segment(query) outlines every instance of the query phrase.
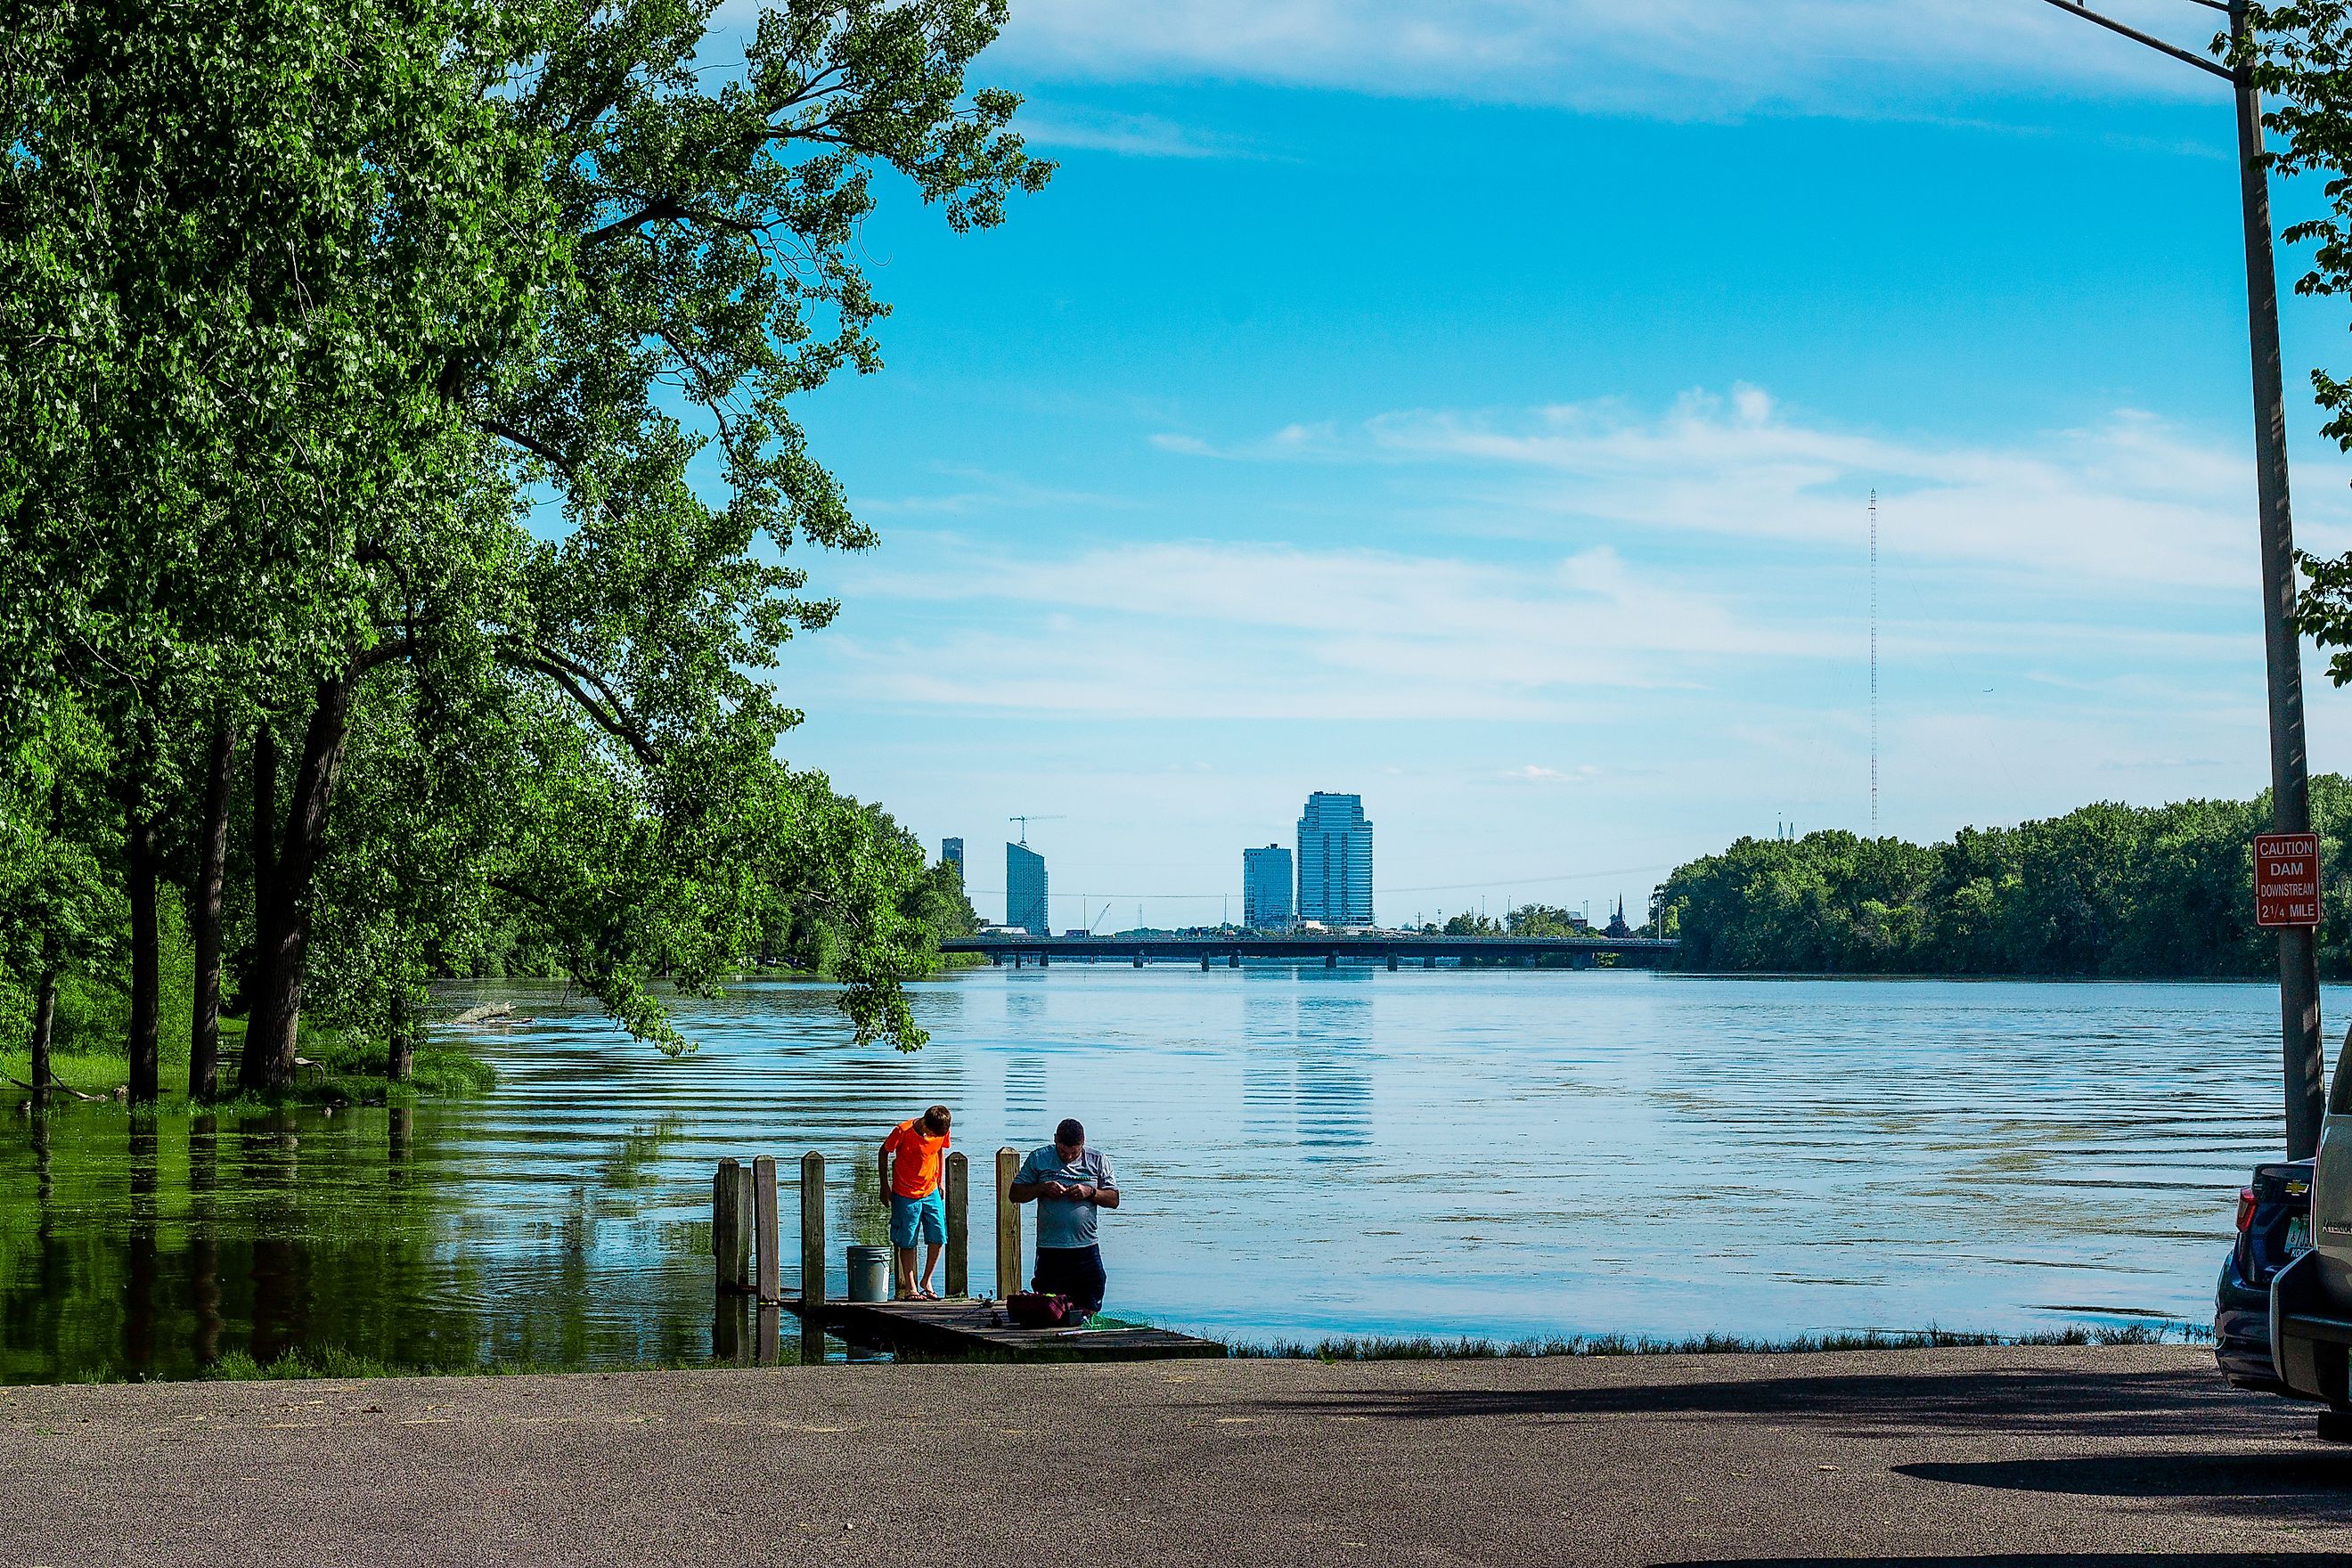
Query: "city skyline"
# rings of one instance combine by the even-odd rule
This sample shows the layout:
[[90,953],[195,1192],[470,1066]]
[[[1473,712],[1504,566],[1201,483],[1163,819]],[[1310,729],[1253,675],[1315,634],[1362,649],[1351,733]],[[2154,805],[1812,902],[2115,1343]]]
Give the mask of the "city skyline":
[[[1268,927],[1310,922],[1337,926],[1373,926],[1377,907],[1372,849],[1373,824],[1364,809],[1360,794],[1311,791],[1295,825],[1295,851],[1278,843],[1244,848],[1240,888],[1241,924]],[[1045,935],[1058,931],[1091,931],[1120,900],[1136,900],[1136,928],[1152,924],[1144,911],[1152,902],[1218,906],[1215,915],[1184,912],[1166,923],[1178,927],[1232,924],[1236,889],[1187,892],[1091,892],[1082,888],[1062,896],[1075,900],[1076,919],[1057,925],[1053,920],[1046,856],[1024,839],[1006,842],[1006,886],[1001,889],[965,888],[982,921]],[[992,921],[984,907],[992,895],[1002,897],[1003,919]],[[961,837],[941,839],[941,859],[962,847]]]

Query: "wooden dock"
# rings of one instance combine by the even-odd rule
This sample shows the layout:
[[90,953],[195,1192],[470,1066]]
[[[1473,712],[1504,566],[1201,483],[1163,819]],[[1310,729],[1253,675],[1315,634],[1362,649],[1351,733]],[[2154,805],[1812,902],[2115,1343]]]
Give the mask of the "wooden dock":
[[[986,1300],[950,1300],[877,1302],[824,1301],[816,1312],[824,1331],[856,1343],[931,1356],[991,1355],[1018,1361],[1114,1361],[1226,1357],[1227,1347],[1215,1342],[1148,1326],[1029,1329],[1012,1324],[1000,1303]],[[787,1292],[782,1299],[783,1308],[799,1314],[803,1305],[796,1293]]]
[[870,1348],[929,1356],[986,1355],[1019,1361],[1100,1361],[1226,1357],[1230,1351],[1219,1342],[1144,1325],[1089,1328],[1027,1329],[1012,1323],[1000,1300],[1021,1289],[1023,1245],[1020,1214],[1009,1196],[1021,1155],[1009,1146],[996,1154],[996,1300],[969,1298],[968,1159],[960,1152],[950,1153],[943,1172],[948,1300],[864,1301],[835,1298],[826,1287],[825,1159],[813,1151],[800,1161],[801,1279],[814,1299],[782,1288],[778,1169],[773,1157],[760,1155],[747,1166],[732,1157],[719,1160],[713,1176],[711,1230],[719,1307],[713,1331],[713,1356],[726,1362],[749,1354],[760,1364],[774,1364],[782,1352],[779,1319],[784,1310],[802,1317],[803,1357],[821,1356],[823,1332]]

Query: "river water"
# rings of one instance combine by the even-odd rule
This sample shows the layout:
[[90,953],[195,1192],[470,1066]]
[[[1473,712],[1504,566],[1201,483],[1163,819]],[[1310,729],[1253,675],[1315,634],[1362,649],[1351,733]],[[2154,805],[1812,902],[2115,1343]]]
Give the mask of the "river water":
[[1999,1331],[2206,1320],[2239,1184],[2280,1142],[2275,992],[2263,986],[1730,980],[1609,971],[1060,966],[957,972],[916,988],[930,1046],[914,1055],[853,1046],[824,984],[763,980],[677,1009],[698,1052],[673,1061],[630,1042],[559,985],[456,987],[452,1004],[509,999],[533,1022],[467,1036],[499,1068],[499,1088],[478,1100],[232,1119],[131,1119],[111,1107],[0,1117],[0,1379],[184,1374],[220,1355],[332,1347],[404,1364],[694,1363],[712,1351],[709,1174],[721,1155],[826,1153],[837,1292],[841,1247],[871,1224],[871,1148],[893,1121],[943,1100],[974,1166],[972,1282],[992,1281],[992,1152],[1036,1145],[1070,1115],[1113,1160],[1127,1204],[1103,1219],[1113,1313],[1264,1342],[1351,1333],[1744,1335],[1924,1327]]

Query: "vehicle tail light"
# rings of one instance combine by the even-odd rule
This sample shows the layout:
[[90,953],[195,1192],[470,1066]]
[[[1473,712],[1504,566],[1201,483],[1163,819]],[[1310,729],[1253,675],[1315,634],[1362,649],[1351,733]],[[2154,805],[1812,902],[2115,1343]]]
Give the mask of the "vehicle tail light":
[[2242,1188],[2239,1198],[2235,1227],[2238,1234],[2242,1237],[2249,1232],[2256,1206],[2256,1195],[2251,1187]]

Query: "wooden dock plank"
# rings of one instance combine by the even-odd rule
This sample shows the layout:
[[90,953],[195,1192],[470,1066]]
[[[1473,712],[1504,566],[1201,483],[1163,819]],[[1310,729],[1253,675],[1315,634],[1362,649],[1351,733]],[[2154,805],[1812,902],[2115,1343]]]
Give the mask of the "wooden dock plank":
[[[1227,1356],[1227,1347],[1213,1342],[1152,1327],[1088,1329],[1026,1329],[1013,1324],[994,1302],[950,1300],[942,1301],[898,1300],[878,1303],[823,1301],[817,1310],[825,1328],[837,1335],[884,1348],[905,1349],[940,1354],[1000,1353],[1017,1359],[1089,1360],[1145,1360]],[[798,1313],[803,1306],[797,1293],[787,1293],[783,1305]]]

